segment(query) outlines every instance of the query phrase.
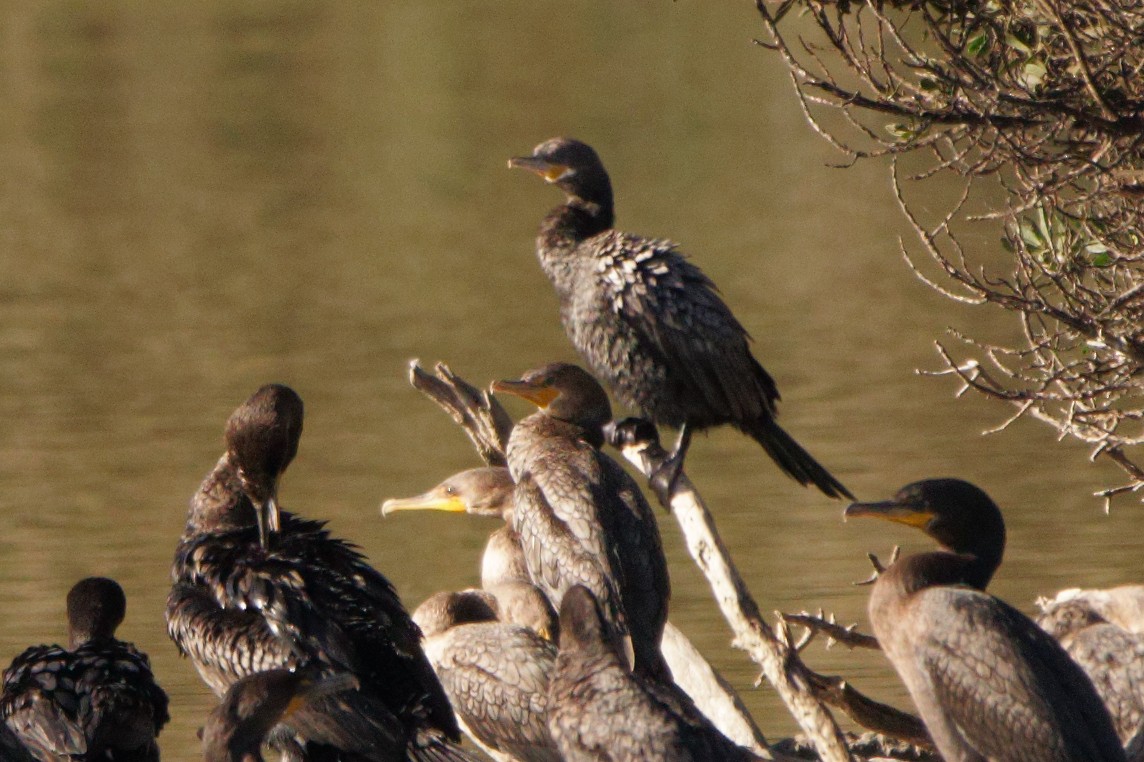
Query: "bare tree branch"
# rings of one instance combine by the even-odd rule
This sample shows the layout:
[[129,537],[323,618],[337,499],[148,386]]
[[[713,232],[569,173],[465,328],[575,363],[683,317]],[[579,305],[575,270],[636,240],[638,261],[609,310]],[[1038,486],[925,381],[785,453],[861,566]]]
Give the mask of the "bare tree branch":
[[[977,3],[958,0],[756,0],[767,36],[759,44],[778,53],[790,73],[804,115],[814,130],[852,159],[892,156],[893,190],[927,257],[917,258],[899,246],[914,275],[943,295],[958,302],[998,307],[1016,316],[1022,338],[1000,347],[959,335],[960,351],[937,345],[944,367],[926,375],[956,375],[965,389],[1012,404],[1016,413],[991,430],[1001,432],[1020,417],[1031,417],[1090,444],[1092,457],[1106,456],[1129,476],[1131,483],[1098,492],[1104,498],[1139,492],[1144,484],[1139,452],[1144,440],[1144,206],[1139,202],[1144,192],[1144,5],[1122,0],[1096,0]],[[982,252],[965,250],[959,240],[972,225],[992,224],[1012,261],[1007,272],[990,272]],[[905,186],[919,184],[929,205],[926,183],[951,174],[961,179],[961,192],[945,213],[930,221],[926,205],[913,203]],[[812,21],[789,32],[796,6]],[[898,169],[907,153],[918,166],[903,176]],[[971,215],[970,206],[984,206],[988,211]]]

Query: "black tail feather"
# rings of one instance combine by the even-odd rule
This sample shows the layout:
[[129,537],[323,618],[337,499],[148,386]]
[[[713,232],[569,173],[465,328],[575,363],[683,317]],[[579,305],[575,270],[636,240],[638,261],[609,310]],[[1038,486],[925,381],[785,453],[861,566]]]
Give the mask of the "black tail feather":
[[812,484],[829,497],[854,499],[852,493],[820,464],[782,428],[769,415],[740,426],[742,430],[758,442],[781,470],[804,486]]

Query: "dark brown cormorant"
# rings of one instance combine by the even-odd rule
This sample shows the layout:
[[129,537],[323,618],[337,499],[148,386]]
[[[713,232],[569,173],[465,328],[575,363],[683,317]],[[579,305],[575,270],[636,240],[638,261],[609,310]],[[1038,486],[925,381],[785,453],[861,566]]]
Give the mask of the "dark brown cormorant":
[[273,669],[252,674],[232,684],[217,707],[212,711],[202,731],[203,757],[205,762],[262,762],[261,749],[269,733],[282,717],[296,711],[314,698],[356,688],[357,679],[345,674],[336,674],[316,679],[307,671],[292,671],[285,669]]
[[606,382],[619,400],[657,423],[682,429],[674,453],[656,477],[658,487],[669,486],[677,475],[692,431],[730,423],[756,440],[784,472],[803,485],[813,484],[829,497],[854,496],[774,421],[779,396],[775,382],[751,354],[747,332],[720,297],[714,284],[668,240],[644,238],[615,230],[612,185],[596,151],[576,139],[554,138],[538,145],[530,156],[512,158],[508,166],[529,169],[565,192],[568,201],[545,216],[536,242],[541,266],[559,294],[561,320],[571,341],[595,374]]
[[1125,757],[1108,713],[1088,677],[1053,639],[1022,613],[983,591],[1001,562],[1006,532],[999,508],[981,489],[958,479],[929,479],[904,486],[891,501],[853,504],[845,510],[846,517],[871,516],[914,526],[939,542],[941,550],[903,558],[879,575],[869,601],[869,617],[881,647],[905,683],[941,755],[948,760],[1003,762],[1123,762]]
[[85,760],[159,761],[158,734],[168,719],[168,697],[154,681],[148,658],[132,644],[118,640],[114,633],[125,616],[126,601],[122,588],[112,579],[93,577],[76,582],[67,597],[68,625],[68,648],[55,645],[31,647],[20,654],[4,672],[0,713],[8,730],[20,740],[31,755],[43,762]]
[[549,678],[556,658],[556,647],[527,627],[498,621],[496,610],[497,602],[487,591],[438,592],[419,606],[412,616],[425,635],[425,651],[449,697],[464,731],[498,762],[559,762],[561,758],[547,727],[547,695]]
[[324,760],[334,753],[345,760],[446,760],[470,758],[452,743],[461,737],[449,703],[421,648],[419,633],[389,581],[367,563],[354,546],[330,536],[323,524],[284,512],[261,544],[258,517],[263,496],[274,494],[274,484],[296,451],[302,424],[302,403],[293,390],[281,385],[266,385],[233,413],[226,427],[226,451],[191,500],[187,524],[176,550],[167,609],[168,633],[183,655],[189,656],[205,683],[220,697],[239,678],[273,668],[316,670],[317,674],[348,673],[357,678],[361,689],[316,699],[285,720],[286,730],[271,737],[282,748],[291,733],[308,744],[307,757]]
[[1116,594],[1133,590],[1135,586],[1103,591],[1063,591],[1054,601],[1040,601],[1042,612],[1037,618],[1037,623],[1058,641],[1069,655],[1086,671],[1109,711],[1122,743],[1127,744],[1144,726],[1144,632],[1132,631],[1135,623],[1118,616]]
[[566,762],[731,762],[759,758],[727,739],[687,702],[681,702],[677,693],[626,669],[594,596],[584,587],[576,585],[565,594],[560,609],[561,643],[549,690],[549,727]]
[[404,510],[438,510],[501,518],[506,524],[489,536],[481,561],[481,587],[496,598],[498,620],[529,627],[546,639],[555,641],[557,632],[555,611],[543,593],[532,582],[528,573],[519,537],[512,527],[512,497],[515,486],[506,467],[483,467],[466,470],[453,475],[423,494],[409,498],[386,500],[382,506],[382,516]]
[[557,609],[566,591],[578,583],[587,587],[601,602],[608,620],[621,636],[629,634],[635,669],[649,677],[670,682],[670,673],[658,648],[667,617],[670,583],[655,516],[636,483],[621,466],[599,449],[603,441],[603,426],[612,419],[607,394],[587,372],[572,364],[556,363],[526,373],[519,381],[495,381],[492,390],[521,396],[539,406],[540,411],[517,422],[507,444],[507,459],[515,483],[513,524],[520,537],[530,577]]

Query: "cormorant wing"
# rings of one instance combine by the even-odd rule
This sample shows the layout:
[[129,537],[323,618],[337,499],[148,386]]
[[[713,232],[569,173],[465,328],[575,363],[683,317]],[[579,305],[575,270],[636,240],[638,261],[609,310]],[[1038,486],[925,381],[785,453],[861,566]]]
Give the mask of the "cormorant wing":
[[948,722],[973,747],[990,760],[1039,762],[1069,762],[1082,759],[1092,762],[1123,762],[1124,756],[1107,713],[1088,678],[1055,641],[1020,612],[988,594],[961,587],[933,587],[917,593],[909,621],[920,621],[925,628],[924,645],[917,650],[919,665],[932,684],[933,697],[916,699],[934,737],[950,731],[931,721],[923,703],[936,701]]
[[28,648],[15,658],[3,676],[3,697],[0,701],[0,711],[8,728],[13,731],[28,750],[38,757],[64,758],[74,755],[80,757],[87,753],[87,742],[84,730],[77,722],[79,707],[74,693],[58,683],[71,654],[59,646],[40,645]]
[[[774,381],[752,356],[749,348],[750,336],[722,299],[714,283],[697,267],[683,257],[672,241],[643,238],[613,230],[600,235],[616,238],[610,245],[637,252],[631,260],[615,258],[603,278],[616,292],[614,303],[617,315],[659,352],[663,364],[674,376],[668,383],[686,388],[689,396],[704,398],[707,408],[723,417],[735,420],[752,420],[774,410],[774,403],[779,397]],[[636,272],[622,272],[634,266]]]
[[1129,632],[1115,624],[1102,623],[1086,627],[1064,642],[1068,653],[1086,672],[1108,708],[1121,739],[1126,740],[1144,725],[1144,636]]
[[453,627],[446,633],[435,664],[435,669],[459,716],[471,732],[491,749],[510,754],[515,758],[535,761],[560,759],[547,725],[547,696],[549,679],[556,657],[556,648],[525,627],[497,623],[481,623]]
[[[603,531],[591,482],[600,480],[598,471],[591,476],[569,472],[567,464],[554,461],[550,467],[519,475],[515,492],[514,526],[519,534],[530,575],[557,609],[565,592],[576,584],[582,584],[594,593],[612,623],[624,634],[627,628],[617,584],[621,573],[615,562],[614,548],[610,548]],[[585,445],[590,462],[595,466],[595,451]]]

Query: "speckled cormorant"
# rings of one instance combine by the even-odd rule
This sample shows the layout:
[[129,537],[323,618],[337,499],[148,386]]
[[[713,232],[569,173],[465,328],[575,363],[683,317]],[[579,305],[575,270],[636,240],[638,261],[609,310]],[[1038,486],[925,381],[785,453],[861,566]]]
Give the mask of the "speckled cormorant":
[[530,580],[518,534],[512,527],[512,497],[515,486],[506,467],[484,467],[466,470],[453,475],[423,494],[411,498],[389,499],[382,504],[382,516],[405,510],[438,510],[501,518],[506,524],[490,534],[482,557],[481,568],[481,587],[496,598],[498,620],[528,627],[545,638],[554,641],[558,637],[555,611],[544,594]]
[[677,476],[692,431],[730,423],[757,441],[783,471],[803,485],[813,484],[830,497],[852,497],[849,491],[775,422],[779,394],[775,382],[751,354],[748,334],[721,299],[714,284],[668,240],[646,238],[614,230],[613,187],[597,152],[581,141],[555,137],[537,146],[531,156],[511,158],[508,166],[528,169],[564,191],[568,200],[544,217],[536,243],[540,264],[559,295],[561,320],[570,339],[594,373],[609,385],[619,401],[658,423],[682,429],[674,452],[655,479],[669,483]]
[[636,670],[657,680],[671,680],[658,646],[667,616],[670,588],[667,566],[654,514],[633,479],[616,462],[601,451],[604,424],[611,420],[610,402],[601,386],[584,369],[565,363],[555,363],[525,373],[520,380],[494,382],[492,390],[521,396],[539,406],[540,410],[515,424],[507,445],[507,459],[516,487],[514,494],[513,525],[519,535],[530,577],[557,609],[566,591],[578,583],[586,586],[600,600],[608,620],[620,635],[629,635]]
[[290,731],[309,744],[308,751],[325,758],[332,749],[348,760],[445,760],[470,758],[452,743],[461,737],[449,703],[422,650],[419,633],[389,581],[367,563],[354,546],[330,536],[323,523],[306,520],[283,511],[277,523],[269,521],[268,545],[261,544],[256,515],[263,495],[273,494],[275,482],[295,454],[302,426],[302,402],[289,387],[273,384],[262,387],[232,414],[226,428],[226,451],[191,500],[187,525],[177,547],[172,569],[173,587],[167,603],[168,633],[183,655],[189,656],[203,679],[219,697],[239,678],[272,668],[311,669],[322,675],[346,672],[359,679],[360,689],[314,700],[284,721],[288,729],[271,736],[281,747]]
[[232,684],[217,707],[211,712],[202,731],[203,755],[204,762],[262,762],[261,749],[270,730],[285,716],[292,713],[317,697],[356,688],[356,679],[346,674],[336,674],[318,678],[306,670],[273,669],[248,675]]
[[498,762],[559,762],[561,758],[547,727],[547,694],[549,678],[556,658],[556,647],[527,627],[498,621],[496,600],[486,591],[469,591],[435,593],[415,610],[413,617],[425,635],[425,651],[449,697],[464,731]]
[[1078,590],[1062,591],[1055,600],[1038,602],[1043,611],[1037,618],[1037,623],[1059,641],[1069,655],[1085,670],[1109,710],[1121,741],[1127,744],[1144,725],[1144,632],[1136,632],[1133,628],[1144,623],[1118,616],[1117,592],[1135,593],[1139,586],[1127,586],[1120,589],[1083,591]]
[[576,585],[565,594],[560,609],[561,643],[549,690],[549,727],[566,762],[643,762],[650,759],[665,762],[729,762],[759,758],[727,739],[688,703],[679,701],[677,693],[627,670],[609,633],[598,603],[586,587]]
[[905,485],[891,501],[853,504],[845,510],[846,517],[869,516],[911,525],[938,541],[942,550],[914,555],[897,562],[879,576],[869,602],[869,618],[883,650],[905,683],[942,756],[948,760],[987,760],[991,762],[1123,762],[1125,757],[1108,713],[1088,677],[1053,639],[1022,613],[983,591],[1003,558],[1005,527],[997,505],[980,488],[959,479],[930,479]]
[[125,615],[126,599],[121,587],[112,579],[93,577],[76,582],[67,596],[68,628],[68,648],[55,645],[31,647],[20,654],[4,672],[0,713],[5,724],[34,757],[44,762],[70,760],[159,760],[156,737],[169,718],[167,696],[154,680],[147,656],[130,644],[115,638],[115,632]]

